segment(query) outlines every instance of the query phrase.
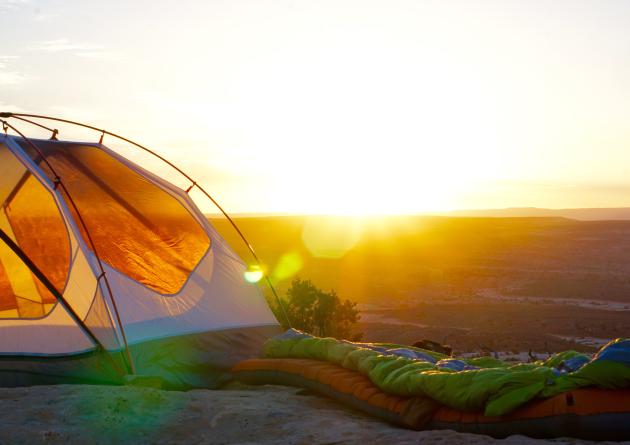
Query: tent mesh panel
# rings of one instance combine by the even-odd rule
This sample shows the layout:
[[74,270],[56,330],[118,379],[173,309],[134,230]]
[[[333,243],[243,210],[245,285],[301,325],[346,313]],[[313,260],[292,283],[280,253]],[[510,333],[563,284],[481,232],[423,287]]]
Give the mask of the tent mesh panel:
[[56,298],[49,294],[51,299],[44,301],[38,290],[46,288],[22,261],[4,242],[0,240],[0,319],[35,319],[44,317],[50,312],[57,302]]
[[[64,290],[68,276],[70,261],[70,242],[66,227],[58,208],[51,194],[8,150],[5,145],[0,145],[0,202],[2,206],[0,210],[0,228],[11,237],[22,250],[60,292]],[[46,315],[56,303],[56,299],[5,244],[0,242],[0,318],[37,318]]]
[[[173,294],[179,291],[196,265],[210,247],[210,240],[203,229],[178,199],[99,148],[91,146],[58,142],[34,141],[60,177],[83,217],[100,258],[122,273],[158,292],[165,294]],[[52,180],[54,176],[28,143],[21,141],[22,146]]]
[[103,347],[109,350],[114,350],[121,349],[122,345],[119,341],[109,313],[107,307],[100,289],[97,289],[92,305],[87,315],[84,320],[84,322],[87,327],[101,343]]

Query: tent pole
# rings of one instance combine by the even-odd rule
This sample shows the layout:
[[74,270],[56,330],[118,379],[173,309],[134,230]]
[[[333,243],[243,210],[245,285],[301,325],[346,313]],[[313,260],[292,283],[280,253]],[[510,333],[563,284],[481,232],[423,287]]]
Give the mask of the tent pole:
[[9,235],[0,228],[0,238],[20,259],[61,304],[73,319],[77,323],[98,349],[106,350],[102,344],[80,318],[76,312],[72,308],[62,295],[43,273],[14,241]]
[[[30,118],[43,119],[70,124],[86,128],[102,133],[102,135],[106,134],[131,144],[143,150],[156,157],[171,167],[192,183],[191,187],[187,191],[195,186],[218,208],[238,234],[241,239],[245,244],[255,261],[258,267],[262,267],[261,263],[255,251],[235,222],[229,215],[207,191],[182,170],[174,164],[152,150],[142,145],[115,133],[86,124],[70,120],[48,116],[22,113],[0,112],[0,118],[15,118],[54,132],[51,128],[43,126],[26,118]],[[265,273],[265,279],[281,310],[286,323],[288,327],[292,327],[285,307],[269,277]]]
[[[75,202],[59,176],[46,158],[43,152],[28,138],[14,126],[5,121],[0,119],[0,121],[14,131],[33,149],[37,152],[50,171],[55,176],[54,180],[55,188],[61,187],[64,193],[75,212],[79,221],[85,232],[88,241],[94,253],[101,273],[98,279],[103,278],[110,297],[116,318],[119,326],[125,352],[126,360],[130,374],[135,374],[135,368],[126,337],[124,329],[114,297],[101,260],[86,224],[80,213],[78,208]],[[5,116],[6,113],[0,113],[0,118]]]
[[20,259],[58,301],[84,333],[93,343],[99,351],[103,351],[111,360],[118,373],[122,371],[119,365],[109,352],[88,327],[80,318],[64,297],[42,272],[16,243],[0,227],[0,238]]

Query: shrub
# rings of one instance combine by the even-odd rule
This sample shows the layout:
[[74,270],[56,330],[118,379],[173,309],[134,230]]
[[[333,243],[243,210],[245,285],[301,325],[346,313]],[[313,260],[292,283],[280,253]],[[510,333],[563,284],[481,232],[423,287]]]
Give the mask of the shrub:
[[[283,305],[292,327],[322,337],[333,337],[341,339],[360,340],[361,334],[353,334],[353,328],[360,318],[359,311],[356,307],[357,303],[346,299],[342,300],[334,290],[326,292],[318,288],[309,280],[304,280],[297,278],[292,281],[291,285],[282,301]],[[278,320],[285,320],[280,308],[274,307],[275,311],[278,315]]]

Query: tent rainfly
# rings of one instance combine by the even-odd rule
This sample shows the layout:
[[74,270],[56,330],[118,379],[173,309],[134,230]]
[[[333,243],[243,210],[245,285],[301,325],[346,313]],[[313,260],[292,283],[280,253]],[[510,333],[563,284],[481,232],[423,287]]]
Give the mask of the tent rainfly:
[[3,126],[18,135],[0,134],[0,386],[64,383],[123,383],[130,375],[159,376],[168,388],[217,387],[235,362],[259,355],[263,341],[281,331],[278,323],[258,288],[243,279],[246,266],[208,221],[185,191],[177,187],[104,146],[101,141],[92,143],[58,141],[56,129],[51,140],[26,138],[8,119],[14,118],[48,128],[25,118],[40,116],[0,113]]

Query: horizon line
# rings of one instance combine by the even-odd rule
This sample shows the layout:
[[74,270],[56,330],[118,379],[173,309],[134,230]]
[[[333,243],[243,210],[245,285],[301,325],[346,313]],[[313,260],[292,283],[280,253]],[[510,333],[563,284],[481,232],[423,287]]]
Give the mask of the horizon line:
[[[535,207],[531,206],[515,207],[479,208],[466,208],[447,210],[424,211],[418,212],[380,213],[355,214],[349,213],[319,212],[267,212],[263,211],[255,212],[230,212],[229,216],[240,217],[273,217],[306,216],[355,217],[377,217],[400,216],[437,216],[452,215],[457,216],[462,213],[485,212],[525,211],[538,212],[576,212],[580,211],[584,212],[589,211],[625,211],[629,212],[628,218],[630,218],[630,205],[626,206],[610,207],[562,207],[558,208],[548,207]],[[222,212],[204,212],[204,216],[222,216]]]

